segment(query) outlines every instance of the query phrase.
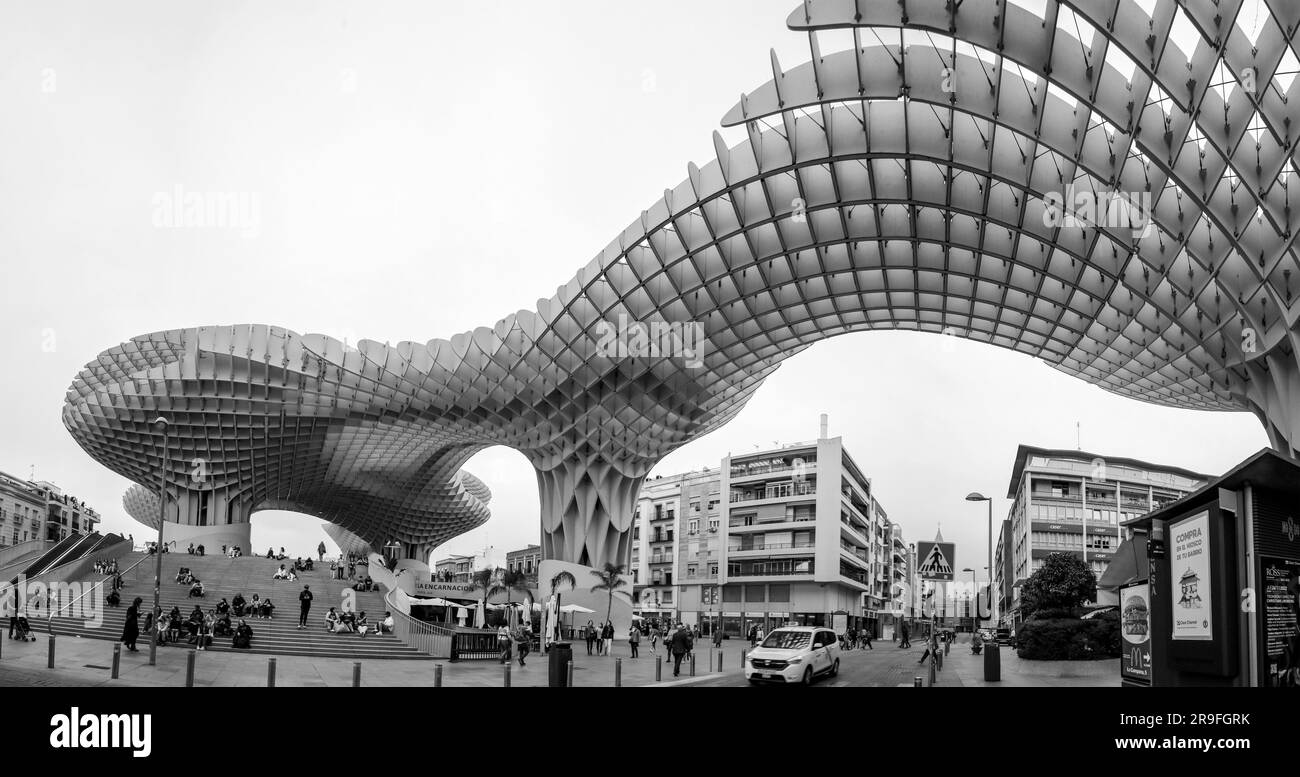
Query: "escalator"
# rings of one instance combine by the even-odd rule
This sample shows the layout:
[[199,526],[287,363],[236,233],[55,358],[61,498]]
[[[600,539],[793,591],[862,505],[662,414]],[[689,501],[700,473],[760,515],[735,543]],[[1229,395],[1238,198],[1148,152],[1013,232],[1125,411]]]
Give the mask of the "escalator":
[[[122,536],[115,534],[104,535],[96,532],[88,535],[72,535],[60,541],[38,557],[22,571],[21,576],[30,579],[58,567],[78,560],[122,541]],[[14,578],[11,582],[16,585],[18,578]]]

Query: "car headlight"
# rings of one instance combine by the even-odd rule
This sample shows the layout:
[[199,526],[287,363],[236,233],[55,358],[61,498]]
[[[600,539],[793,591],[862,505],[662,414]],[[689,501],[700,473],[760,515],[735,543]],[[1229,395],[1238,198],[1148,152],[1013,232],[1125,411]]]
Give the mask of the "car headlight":
[[792,665],[802,663],[803,659],[802,657],[795,657],[787,660],[787,664]]

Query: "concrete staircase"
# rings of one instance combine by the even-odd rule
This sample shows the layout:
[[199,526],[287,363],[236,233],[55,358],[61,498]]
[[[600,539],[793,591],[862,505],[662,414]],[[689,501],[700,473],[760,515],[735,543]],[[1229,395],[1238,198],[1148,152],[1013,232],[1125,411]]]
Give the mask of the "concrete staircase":
[[[192,556],[186,553],[163,554],[162,605],[165,613],[178,606],[186,618],[197,603],[207,612],[224,598],[229,602],[240,592],[250,602],[254,593],[262,599],[270,598],[275,607],[272,619],[246,618],[253,631],[252,648],[238,652],[362,659],[421,659],[430,658],[389,635],[330,634],[324,630],[324,616],[331,605],[342,613],[344,596],[351,597],[357,612],[364,611],[373,626],[383,618],[386,607],[383,592],[351,592],[346,581],[331,580],[327,563],[301,575],[295,582],[272,579],[281,562],[255,557]],[[127,587],[121,590],[122,604],[117,608],[104,606],[103,624],[97,628],[84,624],[82,618],[54,618],[55,635],[119,641],[128,605],[137,596],[143,599],[141,625],[152,604],[153,559],[149,558],[125,578]],[[206,596],[201,599],[188,597],[189,587],[174,582],[180,567],[187,567],[203,582]],[[308,584],[314,596],[307,629],[298,630],[299,607],[298,594]],[[211,651],[232,651],[230,636],[214,638]],[[119,568],[125,570],[145,556],[133,552],[119,559]],[[32,617],[31,624],[38,633],[46,631],[46,617]],[[164,649],[190,648],[184,640]],[[145,650],[149,640],[142,634],[138,647]],[[239,620],[232,615],[234,626]]]

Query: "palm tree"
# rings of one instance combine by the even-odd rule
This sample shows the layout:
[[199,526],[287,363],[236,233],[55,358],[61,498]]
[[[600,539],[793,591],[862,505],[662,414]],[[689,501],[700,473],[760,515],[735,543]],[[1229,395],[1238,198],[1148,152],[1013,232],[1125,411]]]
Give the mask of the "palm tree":
[[[521,570],[512,570],[508,569],[504,571],[501,580],[501,585],[508,593],[517,592],[524,594],[524,604],[528,604],[526,600],[532,597],[532,592],[528,585],[528,575]],[[527,618],[531,621],[531,612],[524,612],[522,617]]]
[[604,590],[608,592],[608,602],[606,623],[609,623],[612,615],[612,598],[616,589],[627,586],[627,582],[623,577],[625,565],[606,562],[601,570],[591,570],[591,574],[599,579],[598,583],[591,588],[592,592]]
[[560,611],[561,597],[558,590],[561,585],[567,584],[571,590],[576,588],[576,579],[572,573],[568,571],[560,571],[551,578],[550,583],[550,589],[552,594],[556,599],[556,618],[554,638],[557,642],[560,638]]
[[486,622],[479,627],[486,626],[488,600],[492,596],[507,590],[497,582],[496,570],[492,568],[487,568],[473,572],[471,576],[471,584],[483,591],[484,617]]

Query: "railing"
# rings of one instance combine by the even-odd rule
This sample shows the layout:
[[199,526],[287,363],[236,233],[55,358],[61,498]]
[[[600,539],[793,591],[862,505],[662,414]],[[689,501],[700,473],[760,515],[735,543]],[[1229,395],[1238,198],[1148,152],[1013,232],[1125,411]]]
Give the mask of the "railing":
[[[71,607],[85,597],[102,591],[104,583],[117,576],[125,577],[128,573],[133,572],[145,562],[153,559],[152,555],[146,555],[125,569],[112,574],[105,575],[105,577],[93,585],[91,589],[74,598],[66,604],[62,604],[54,610],[49,609],[47,604],[47,616],[49,623],[49,629],[48,633],[53,634],[53,619],[65,610]],[[138,583],[138,573],[135,578]]]
[[498,659],[501,654],[497,639],[497,633],[490,631],[462,631],[456,633],[450,654],[451,660],[479,660]]
[[392,615],[394,624],[393,633],[396,638],[419,652],[438,658],[449,658],[453,656],[453,642],[456,632],[449,628],[417,620],[406,613],[401,612],[395,601],[396,588],[390,588],[385,595],[385,601]]
[[30,554],[33,550],[37,550],[45,546],[43,541],[38,539],[33,539],[2,548],[0,548],[0,567],[3,567],[16,560],[26,555]]
[[785,549],[797,549],[814,548],[816,543],[808,542],[802,543],[769,543],[748,547],[743,547],[728,548],[728,552],[740,552]]
[[800,470],[804,471],[816,469],[817,465],[816,461],[809,461],[798,467],[792,464],[780,467],[756,467],[752,468],[740,467],[731,467],[730,478],[740,478],[752,476],[796,471]]

